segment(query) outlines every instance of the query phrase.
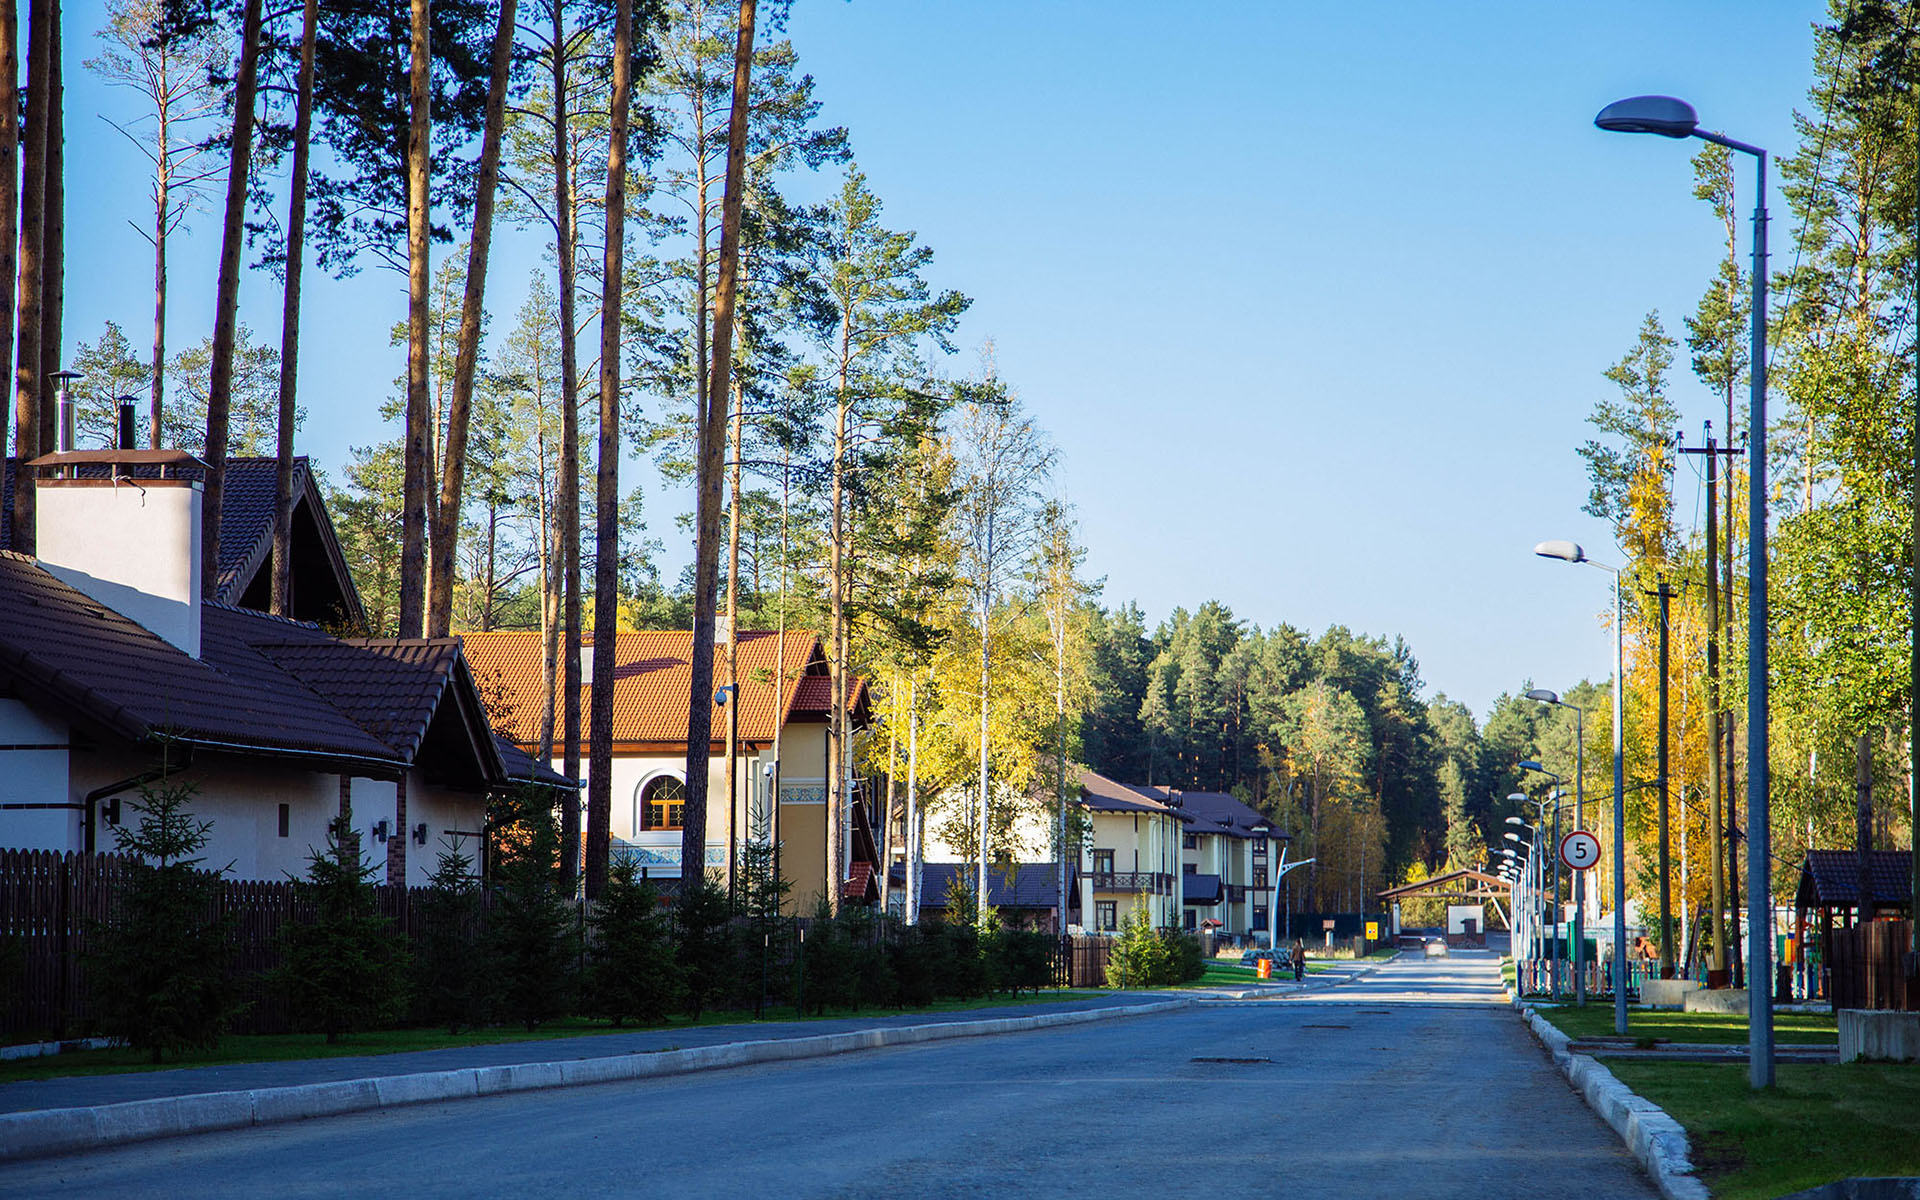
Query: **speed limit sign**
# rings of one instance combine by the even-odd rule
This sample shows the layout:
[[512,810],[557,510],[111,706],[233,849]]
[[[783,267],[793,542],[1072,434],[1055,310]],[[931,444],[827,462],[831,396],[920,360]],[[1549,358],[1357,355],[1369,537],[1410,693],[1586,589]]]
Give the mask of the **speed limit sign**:
[[1564,837],[1560,845],[1560,859],[1567,867],[1577,870],[1584,870],[1595,866],[1600,858],[1601,850],[1597,838],[1591,833],[1584,830],[1575,830]]

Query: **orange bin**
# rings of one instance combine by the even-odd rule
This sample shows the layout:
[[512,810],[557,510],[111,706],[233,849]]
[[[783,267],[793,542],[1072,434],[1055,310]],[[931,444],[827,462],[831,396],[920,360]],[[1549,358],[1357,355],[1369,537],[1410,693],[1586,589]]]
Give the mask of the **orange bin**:
[[1271,979],[1273,970],[1273,961],[1269,958],[1262,958],[1257,961],[1257,978],[1261,980]]

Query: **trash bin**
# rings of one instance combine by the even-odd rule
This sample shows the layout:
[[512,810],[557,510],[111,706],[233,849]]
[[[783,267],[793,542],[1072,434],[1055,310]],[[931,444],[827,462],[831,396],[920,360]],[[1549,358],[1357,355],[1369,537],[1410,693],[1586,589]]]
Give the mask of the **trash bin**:
[[1261,980],[1271,980],[1273,969],[1273,963],[1272,958],[1262,958],[1257,961],[1257,978]]

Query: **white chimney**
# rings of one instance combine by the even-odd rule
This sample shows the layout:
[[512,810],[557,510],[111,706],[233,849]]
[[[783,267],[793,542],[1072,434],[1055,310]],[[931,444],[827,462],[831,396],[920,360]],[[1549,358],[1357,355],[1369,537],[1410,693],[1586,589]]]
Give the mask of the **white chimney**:
[[[71,451],[41,458],[30,464],[42,472],[36,488],[36,553],[42,567],[51,574],[197,658],[201,647],[202,545],[203,532],[202,489],[199,480],[174,477],[132,478],[128,468],[157,466],[162,477],[183,467],[205,467],[184,451]],[[105,473],[87,474],[89,467],[106,467]]]

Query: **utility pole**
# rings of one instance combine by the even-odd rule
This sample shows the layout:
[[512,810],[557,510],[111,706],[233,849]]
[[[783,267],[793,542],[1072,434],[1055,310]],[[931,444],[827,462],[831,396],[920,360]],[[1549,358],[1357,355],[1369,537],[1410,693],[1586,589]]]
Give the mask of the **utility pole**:
[[[1722,857],[1729,824],[1727,798],[1731,791],[1731,725],[1727,726],[1723,737],[1720,669],[1721,608],[1720,603],[1720,534],[1718,528],[1718,492],[1720,459],[1743,453],[1733,446],[1718,447],[1710,421],[1705,423],[1705,448],[1679,447],[1679,453],[1705,455],[1707,506],[1706,516],[1707,568],[1705,602],[1708,619],[1707,659],[1708,691],[1706,737],[1709,744],[1708,775],[1710,835],[1708,849],[1711,892],[1709,987],[1728,987],[1727,887],[1731,864]],[[1732,536],[1730,527],[1724,536],[1729,552],[1727,562],[1727,621],[1731,626],[1732,602],[1730,545]]]
[[[1662,577],[1658,582],[1657,595],[1660,607],[1658,727],[1658,851],[1660,927],[1659,944],[1659,973],[1661,979],[1671,979],[1674,973],[1674,957],[1672,948],[1670,865],[1669,712],[1669,624],[1670,600],[1677,594]],[[1621,965],[1623,949],[1616,949],[1616,967]]]

